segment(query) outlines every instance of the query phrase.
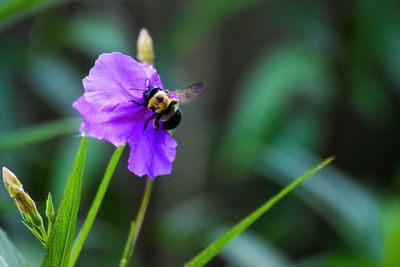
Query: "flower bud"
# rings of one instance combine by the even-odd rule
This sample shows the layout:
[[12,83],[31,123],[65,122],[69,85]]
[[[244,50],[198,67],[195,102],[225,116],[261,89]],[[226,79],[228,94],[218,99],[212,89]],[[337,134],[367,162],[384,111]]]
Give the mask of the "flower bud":
[[43,225],[43,221],[36,207],[35,203],[29,195],[29,194],[24,191],[23,186],[15,175],[9,170],[5,167],[3,167],[3,181],[6,188],[9,193],[11,198],[13,199],[21,214],[24,219],[28,224],[32,222],[35,226],[40,227]]
[[143,62],[147,62],[151,64],[154,64],[154,60],[155,56],[154,55],[153,42],[151,37],[147,29],[143,28],[140,31],[137,41],[137,57],[139,61]]
[[55,211],[52,199],[51,193],[48,194],[48,199],[46,201],[46,215],[50,222],[51,221],[52,221],[55,215]]

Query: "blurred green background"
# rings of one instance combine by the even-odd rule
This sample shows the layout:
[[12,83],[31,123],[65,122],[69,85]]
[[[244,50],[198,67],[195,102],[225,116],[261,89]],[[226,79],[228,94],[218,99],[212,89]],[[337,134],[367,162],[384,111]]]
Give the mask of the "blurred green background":
[[[136,38],[140,27],[148,27],[155,43],[157,67],[166,87],[175,88],[194,81],[206,82],[209,90],[195,102],[183,107],[184,119],[175,134],[179,144],[173,175],[158,178],[134,260],[134,266],[180,266],[221,233],[273,195],[284,185],[329,155],[337,156],[334,164],[302,185],[230,245],[207,266],[251,267],[368,266],[400,267],[400,3],[394,0],[324,1],[199,0],[189,1],[98,1],[0,0],[0,164],[14,170],[43,212],[48,191],[52,192],[57,206],[78,145],[78,127],[80,119],[70,105],[83,91],[81,83],[96,59],[103,52],[118,51],[135,56]],[[130,222],[138,210],[145,180],[135,177],[126,170],[129,151],[125,152],[77,266],[116,266],[120,259]],[[34,267],[39,265],[43,249],[22,224],[17,209],[2,186],[0,192],[0,224]],[[111,144],[90,139],[80,214],[80,224],[91,203],[113,148]]]

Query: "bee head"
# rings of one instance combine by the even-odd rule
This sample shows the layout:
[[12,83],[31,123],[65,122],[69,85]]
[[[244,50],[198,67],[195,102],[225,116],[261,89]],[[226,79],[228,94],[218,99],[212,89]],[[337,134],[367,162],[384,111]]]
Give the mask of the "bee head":
[[144,95],[143,96],[145,101],[148,102],[149,102],[152,97],[153,97],[158,91],[163,90],[157,87],[149,87],[148,89],[144,91]]
[[152,111],[158,113],[159,113],[167,109],[171,101],[168,95],[168,93],[161,89],[153,95],[148,102],[148,108]]

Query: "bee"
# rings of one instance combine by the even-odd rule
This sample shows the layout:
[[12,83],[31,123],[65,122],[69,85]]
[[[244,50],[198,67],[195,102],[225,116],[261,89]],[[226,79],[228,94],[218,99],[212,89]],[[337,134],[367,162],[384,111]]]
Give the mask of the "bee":
[[160,128],[160,122],[164,129],[169,130],[175,129],[181,121],[182,117],[182,113],[178,106],[179,103],[186,103],[191,101],[205,91],[206,86],[201,82],[197,82],[185,86],[179,89],[172,91],[178,96],[179,100],[172,97],[170,91],[166,89],[162,89],[158,87],[150,87],[145,90],[143,94],[144,103],[142,103],[132,100],[130,101],[136,105],[145,106],[154,114],[147,119],[144,125],[144,131],[145,131],[149,122],[153,119],[153,128],[156,130]]

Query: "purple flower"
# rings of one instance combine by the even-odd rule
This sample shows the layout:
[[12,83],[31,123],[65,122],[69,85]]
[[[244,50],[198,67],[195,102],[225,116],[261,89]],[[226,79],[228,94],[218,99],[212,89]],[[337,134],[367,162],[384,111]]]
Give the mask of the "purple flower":
[[128,170],[139,176],[147,175],[153,179],[157,176],[172,173],[172,163],[175,158],[177,142],[172,137],[167,130],[163,129],[161,125],[159,129],[155,131],[150,122],[144,132],[144,123],[153,113],[148,108],[134,104],[134,102],[144,103],[143,93],[149,86],[163,87],[161,80],[155,68],[147,63],[140,63],[128,56],[115,52],[100,55],[88,76],[83,79],[84,93],[72,106],[84,117],[80,129],[81,133],[95,138],[107,140],[116,146],[120,146],[126,143],[130,144],[130,152]]

